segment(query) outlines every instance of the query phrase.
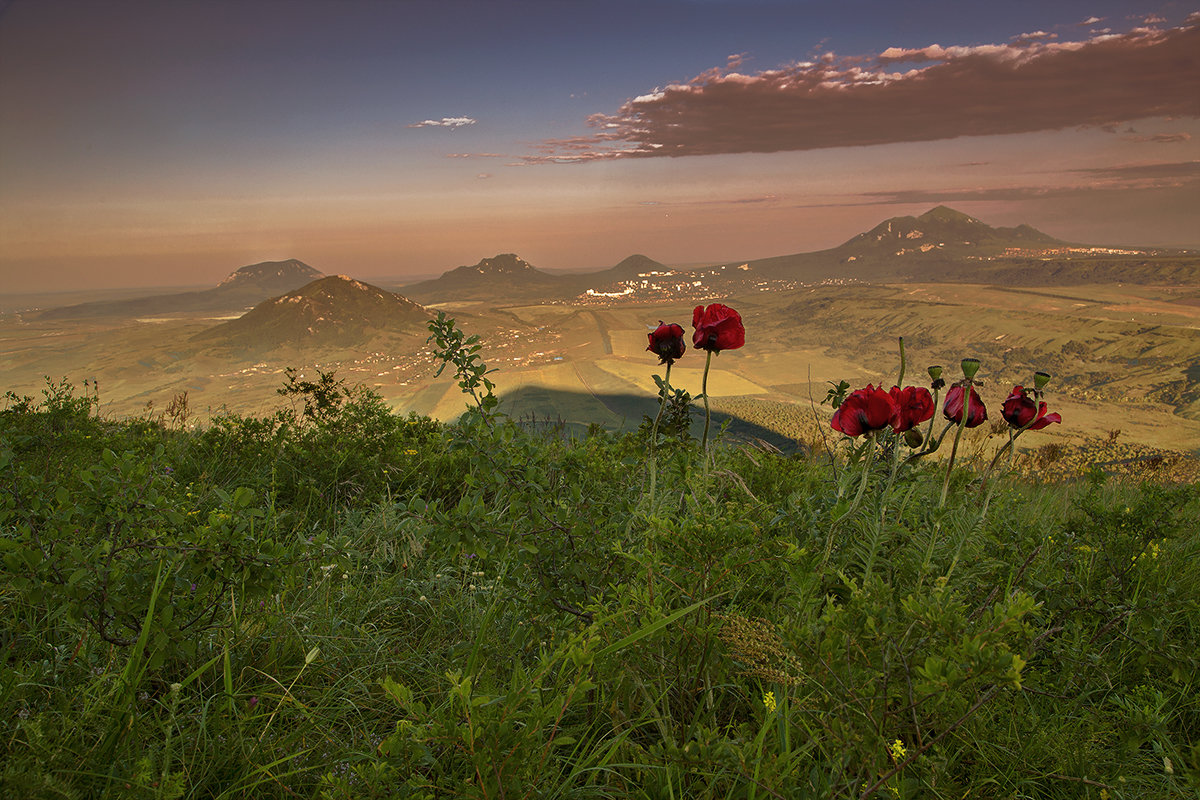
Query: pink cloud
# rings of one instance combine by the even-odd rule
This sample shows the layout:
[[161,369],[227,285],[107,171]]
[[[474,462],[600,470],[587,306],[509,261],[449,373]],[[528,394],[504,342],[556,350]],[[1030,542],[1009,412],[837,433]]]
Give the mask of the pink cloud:
[[735,153],[796,151],[1107,125],[1155,116],[1200,117],[1200,22],[1163,31],[1142,28],[1119,35],[1103,35],[1071,43],[1040,35],[1003,44],[887,49],[873,58],[844,58],[828,53],[808,61],[750,74],[735,71],[741,60],[731,59],[729,67],[710,70],[687,82],[659,87],[628,101],[614,113],[590,116],[591,135],[544,141],[526,163],[572,163],[607,159]]
[[1184,131],[1179,133],[1163,133],[1150,135],[1133,133],[1122,137],[1123,140],[1138,143],[1177,143],[1190,141],[1192,136]]

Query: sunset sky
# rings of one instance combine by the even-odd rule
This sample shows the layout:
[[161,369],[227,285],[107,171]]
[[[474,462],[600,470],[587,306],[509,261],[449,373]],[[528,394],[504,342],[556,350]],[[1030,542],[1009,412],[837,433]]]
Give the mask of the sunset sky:
[[510,251],[543,268],[607,267],[636,252],[667,263],[720,262],[829,248],[893,215],[918,214],[942,202],[998,226],[1026,222],[1059,238],[1089,243],[1200,246],[1200,2],[889,0],[430,0],[0,0],[0,292],[152,285],[211,285],[242,264],[296,257],[324,272],[367,278],[431,274]]

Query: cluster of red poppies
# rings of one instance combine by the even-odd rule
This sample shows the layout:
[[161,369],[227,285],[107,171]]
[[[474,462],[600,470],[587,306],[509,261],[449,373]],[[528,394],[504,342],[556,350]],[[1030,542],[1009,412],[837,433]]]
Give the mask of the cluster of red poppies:
[[[872,384],[853,392],[840,403],[831,420],[832,429],[854,437],[891,427],[896,433],[903,433],[932,418],[936,403],[929,390],[922,387],[892,387],[889,392]],[[1040,400],[1042,388],[1049,379],[1049,374],[1039,372],[1035,376],[1035,389],[1029,390],[1017,384],[1002,405],[1001,416],[1015,431],[1038,430],[1062,421],[1058,413],[1047,413],[1046,403]],[[949,387],[942,406],[942,413],[949,422],[970,428],[978,426],[987,420],[987,409],[974,385],[972,375]],[[935,390],[943,385],[940,367],[930,367],[930,373]],[[964,363],[964,372],[978,365]]]
[[[705,307],[697,305],[693,313],[693,347],[715,353],[740,348],[745,344],[745,332],[740,314],[735,310],[718,302]],[[677,324],[666,324],[660,321],[658,327],[648,334],[649,344],[647,350],[660,357],[660,363],[669,364],[682,357],[686,349],[683,328]]]
[[911,386],[902,388],[894,386],[888,391],[870,384],[865,388],[854,391],[841,402],[833,416],[831,424],[834,429],[852,437],[890,427],[897,433],[902,433],[931,418],[934,412],[934,400],[928,389]]

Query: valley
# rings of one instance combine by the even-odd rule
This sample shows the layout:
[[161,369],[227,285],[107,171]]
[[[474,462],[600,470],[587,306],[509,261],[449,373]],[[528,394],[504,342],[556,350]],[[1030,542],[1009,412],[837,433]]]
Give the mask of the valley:
[[[897,336],[906,337],[908,383],[927,384],[926,366],[944,364],[952,381],[962,356],[981,359],[984,397],[995,421],[1007,391],[1040,369],[1054,374],[1047,400],[1064,420],[1025,442],[1074,444],[1115,437],[1137,446],[1200,454],[1200,279],[1200,258],[1176,253],[1165,280],[1146,266],[1147,253],[1069,255],[1044,255],[1040,276],[1087,273],[1138,277],[1138,281],[1060,282],[964,280],[966,267],[1013,244],[989,227],[984,250],[960,250],[954,270],[939,259],[915,281],[911,262],[879,271],[877,280],[814,266],[820,253],[789,257],[809,266],[789,274],[782,259],[677,271],[640,255],[592,276],[552,276],[508,253],[415,285],[380,288],[341,276],[308,281],[318,272],[300,262],[275,262],[244,268],[221,285],[252,286],[269,275],[273,292],[289,280],[296,286],[246,312],[244,307],[214,308],[213,291],[83,306],[83,313],[21,311],[0,316],[0,385],[17,395],[38,396],[46,381],[97,382],[103,416],[160,415],[174,397],[186,393],[193,423],[220,413],[267,414],[287,403],[277,392],[288,366],[309,377],[320,370],[376,391],[396,410],[451,420],[463,412],[466,400],[449,374],[440,375],[424,321],[443,310],[468,334],[478,334],[505,412],[512,417],[563,423],[579,431],[591,423],[629,431],[656,410],[654,375],[663,371],[646,349],[646,334],[660,319],[689,327],[694,304],[722,301],[740,310],[747,330],[746,347],[716,356],[709,386],[713,407],[789,441],[827,431],[828,407],[819,404],[832,382],[894,384],[899,366]],[[905,241],[939,220],[971,232],[985,225],[945,208],[921,217],[890,221],[842,246],[836,257],[871,260],[889,231]],[[674,367],[672,385],[698,395],[704,357],[691,350]],[[992,260],[985,276],[1026,274],[1027,246],[1016,261]],[[1026,226],[1016,230],[1017,241],[1059,245]],[[924,230],[920,236],[951,240],[953,236]],[[1103,270],[1088,266],[1087,258],[1102,259]],[[290,276],[277,264],[297,265]]]

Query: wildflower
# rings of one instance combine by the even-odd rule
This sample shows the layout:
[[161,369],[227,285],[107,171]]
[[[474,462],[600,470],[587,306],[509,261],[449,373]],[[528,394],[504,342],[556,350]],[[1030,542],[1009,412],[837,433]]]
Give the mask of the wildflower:
[[407,455],[411,456],[416,455],[418,454],[418,450],[414,449],[407,449],[403,452]]
[[892,422],[893,429],[898,433],[906,432],[932,417],[934,412],[934,403],[931,393],[926,388],[910,386],[902,388],[894,385],[890,391],[890,395],[898,409],[898,415]]
[[900,410],[892,394],[870,384],[865,388],[854,391],[844,400],[835,412],[831,421],[832,428],[849,436],[854,437],[890,426],[895,426],[900,415]]
[[768,714],[775,714],[777,707],[777,702],[773,691],[768,691],[763,693],[762,699],[765,707]]
[[[943,406],[943,414],[949,420],[955,423],[962,423],[963,418],[964,392],[964,387],[960,385],[955,385],[948,390]],[[987,420],[987,410],[978,394],[972,386],[970,390],[965,426],[970,428],[978,426]]]
[[1061,417],[1058,413],[1046,414],[1047,406],[1045,402],[1036,402],[1028,396],[1029,392],[1021,386],[1017,384],[1004,402],[1001,411],[1002,416],[1009,425],[1017,429],[1040,430],[1053,423],[1061,423]]
[[686,349],[684,338],[684,329],[676,323],[666,324],[660,320],[657,328],[648,334],[649,345],[646,349],[660,358],[660,364],[669,364],[683,355]]
[[720,351],[741,348],[745,342],[745,331],[740,316],[737,311],[718,302],[705,307],[697,305],[693,313],[693,345],[698,349],[702,349],[708,352],[702,379],[702,394],[705,410],[705,422],[702,438],[701,446],[705,456],[705,469],[707,472],[709,460],[709,449],[708,445],[711,416],[707,386],[707,381],[711,365],[712,356]]
[[906,757],[907,751],[901,739],[895,739],[889,747],[889,752],[892,758],[897,762]]
[[693,346],[714,353],[722,351],[741,348],[745,342],[745,332],[740,315],[736,310],[719,303],[715,303],[706,307],[696,306],[693,313]]

